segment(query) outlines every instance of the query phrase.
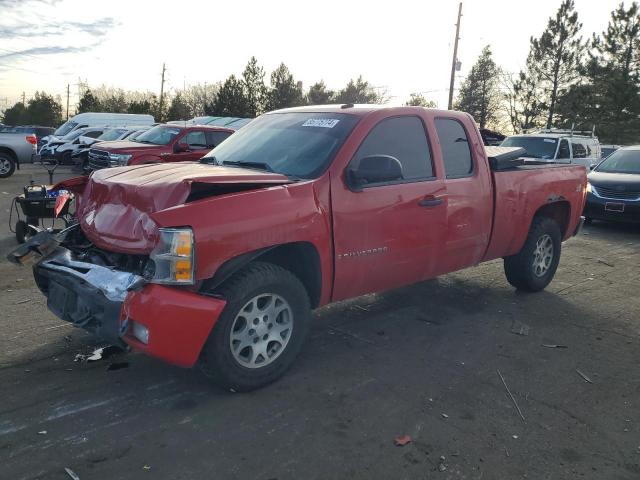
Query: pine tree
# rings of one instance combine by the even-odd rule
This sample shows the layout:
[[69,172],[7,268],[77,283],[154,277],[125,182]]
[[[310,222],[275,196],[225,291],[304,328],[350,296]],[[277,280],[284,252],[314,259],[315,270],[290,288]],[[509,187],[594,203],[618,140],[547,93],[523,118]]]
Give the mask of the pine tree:
[[323,105],[331,103],[334,92],[330,90],[328,90],[324,82],[320,81],[312,85],[309,89],[307,96],[307,103],[311,105]]
[[94,112],[101,112],[102,110],[99,100],[97,98],[89,88],[86,88],[78,103],[77,109],[77,113]]
[[500,78],[500,72],[492,57],[490,47],[486,46],[483,50],[480,56],[461,86],[455,107],[457,109],[471,114],[479,124],[481,129],[486,128],[488,124],[494,123],[497,119],[500,108],[501,100],[501,95],[499,86]]
[[167,120],[187,120],[191,118],[192,114],[188,104],[186,102],[183,97],[182,92],[178,91],[173,97],[167,114]]
[[242,74],[244,93],[246,97],[248,105],[248,117],[255,117],[264,112],[266,100],[267,88],[264,82],[265,73],[263,68],[259,65],[255,56],[252,56],[248,62]]
[[235,75],[230,75],[225,81],[219,89],[217,93],[214,101],[208,111],[211,115],[218,116],[250,117],[254,114],[252,110],[254,107],[246,95],[245,84],[243,80],[238,79]]
[[36,92],[33,98],[28,101],[26,112],[27,114],[27,123],[37,125],[53,127],[59,126],[62,122],[62,106],[54,97],[43,92]]
[[351,79],[344,89],[340,90],[336,95],[335,102],[341,104],[368,104],[377,103],[381,101],[380,97],[369,83],[360,76],[355,80]]
[[420,106],[430,108],[436,108],[436,103],[431,100],[427,100],[422,94],[418,93],[411,93],[409,100],[405,104],[405,106]]
[[304,96],[301,82],[296,82],[289,70],[284,63],[281,63],[276,70],[271,73],[271,87],[267,94],[266,108],[268,111],[283,108],[298,106],[304,104]]
[[3,115],[2,122],[7,125],[13,125],[11,126],[19,125],[28,124],[28,118],[26,106],[21,102],[17,102],[11,107],[5,110]]
[[581,38],[579,34],[582,24],[578,22],[578,15],[575,9],[574,0],[563,0],[555,16],[549,19],[546,29],[539,38],[531,38],[530,67],[531,71],[540,82],[538,87],[544,94],[543,101],[547,108],[547,129],[552,127],[555,117],[558,98],[571,86],[579,76],[580,59],[584,48]]

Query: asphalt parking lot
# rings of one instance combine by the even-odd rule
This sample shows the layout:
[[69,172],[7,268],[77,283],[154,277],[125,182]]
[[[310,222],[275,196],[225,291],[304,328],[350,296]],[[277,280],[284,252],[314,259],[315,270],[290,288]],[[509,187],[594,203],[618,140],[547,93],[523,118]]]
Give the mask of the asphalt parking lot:
[[[640,228],[596,223],[565,244],[557,276],[545,293],[517,294],[505,281],[500,260],[406,288],[330,306],[316,312],[314,325],[305,349],[292,370],[279,382],[251,394],[231,394],[215,388],[199,372],[175,368],[138,354],[118,354],[93,362],[73,362],[78,353],[88,353],[101,344],[50,314],[28,271],[0,261],[0,288],[3,311],[0,323],[0,479],[69,479],[68,467],[81,479],[339,479],[343,478],[428,479],[638,479],[640,470]],[[3,257],[16,244],[6,225],[11,199],[33,175],[37,183],[46,181],[46,171],[31,166],[0,182],[1,231],[0,248]],[[394,446],[394,438],[404,435],[412,437],[406,446]]]

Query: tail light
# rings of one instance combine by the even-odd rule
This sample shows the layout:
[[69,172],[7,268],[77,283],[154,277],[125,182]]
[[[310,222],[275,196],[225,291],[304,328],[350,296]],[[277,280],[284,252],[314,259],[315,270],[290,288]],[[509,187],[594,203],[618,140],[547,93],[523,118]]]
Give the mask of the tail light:
[[28,135],[25,138],[27,142],[33,145],[37,145],[37,139],[36,135],[32,134]]

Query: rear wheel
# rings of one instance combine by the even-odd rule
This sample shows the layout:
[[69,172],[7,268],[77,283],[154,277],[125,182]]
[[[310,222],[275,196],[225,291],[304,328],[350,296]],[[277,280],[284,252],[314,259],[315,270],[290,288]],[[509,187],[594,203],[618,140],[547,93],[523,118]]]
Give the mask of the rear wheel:
[[309,299],[306,291],[299,279],[287,270],[269,263],[255,262],[239,272],[215,292],[226,300],[227,304],[204,347],[200,359],[200,365],[204,373],[225,389],[236,391],[250,391],[266,385],[281,377],[291,365],[300,351],[308,330],[310,315]]
[[14,159],[9,155],[4,153],[0,153],[0,178],[6,178],[11,176],[14,172],[16,167],[16,163]]
[[552,219],[545,217],[536,217],[533,222],[527,238],[524,245],[518,254],[504,258],[504,269],[508,282],[519,290],[534,292],[542,290],[550,283],[554,276],[559,262],[561,251],[561,232],[557,223]]

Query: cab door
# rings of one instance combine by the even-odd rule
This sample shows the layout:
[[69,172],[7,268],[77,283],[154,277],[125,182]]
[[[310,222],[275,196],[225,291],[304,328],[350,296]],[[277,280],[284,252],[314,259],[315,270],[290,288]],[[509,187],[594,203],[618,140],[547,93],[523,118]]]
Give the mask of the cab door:
[[[163,160],[171,162],[182,161],[196,161],[203,157],[209,150],[206,135],[204,130],[191,130],[178,140],[174,145],[174,152],[163,156]],[[180,149],[184,148],[184,151],[176,151],[176,146]]]
[[[333,176],[331,189],[335,263],[333,301],[385,290],[429,278],[435,274],[442,248],[446,217],[446,194],[443,179],[437,175],[423,117],[405,116],[383,118],[371,129],[352,157],[343,175]],[[399,177],[393,181],[372,182],[357,189],[351,188],[345,180],[346,173],[371,157],[383,157],[392,162],[399,162],[401,169]]]

